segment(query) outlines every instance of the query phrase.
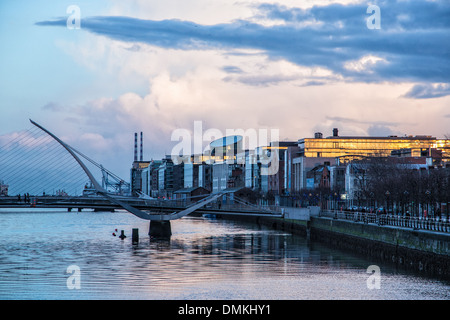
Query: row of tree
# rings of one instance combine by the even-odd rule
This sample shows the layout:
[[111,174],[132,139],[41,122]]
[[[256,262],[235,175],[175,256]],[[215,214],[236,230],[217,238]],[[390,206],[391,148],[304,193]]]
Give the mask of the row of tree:
[[355,197],[358,203],[373,206],[383,206],[391,212],[415,215],[429,214],[430,215],[440,215],[442,204],[445,204],[446,213],[448,214],[448,207],[447,205],[450,201],[450,167],[436,167],[418,168],[412,165],[406,164],[401,164],[390,161],[386,158],[372,158],[359,161],[353,164],[355,188]]

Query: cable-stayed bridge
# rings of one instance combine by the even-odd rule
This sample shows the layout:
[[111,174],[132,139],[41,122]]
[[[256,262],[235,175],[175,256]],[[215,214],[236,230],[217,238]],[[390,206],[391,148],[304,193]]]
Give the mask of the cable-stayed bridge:
[[130,196],[130,184],[85,155],[67,144],[51,132],[30,119],[32,127],[26,130],[0,136],[0,204],[0,208],[22,208],[26,207],[82,209],[87,208],[103,210],[116,209],[124,209],[140,218],[151,221],[150,228],[150,234],[156,235],[170,235],[170,221],[181,218],[196,211],[201,213],[243,215],[282,216],[280,212],[257,206],[235,196],[233,205],[218,206],[220,199],[227,196],[227,192],[212,194],[201,199],[172,200],[144,199]]

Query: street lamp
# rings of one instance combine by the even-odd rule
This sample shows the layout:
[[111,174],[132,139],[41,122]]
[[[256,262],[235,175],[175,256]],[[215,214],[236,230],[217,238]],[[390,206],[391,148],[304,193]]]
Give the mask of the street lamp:
[[374,209],[376,211],[375,203],[374,198],[374,193],[372,192],[370,192],[370,211],[372,214],[372,209]]
[[405,215],[408,207],[407,201],[408,203],[408,197],[409,193],[406,189],[404,192],[405,198],[404,206],[403,215]]
[[389,211],[389,200],[390,192],[388,191],[387,190],[385,194],[386,196],[386,202],[387,212],[388,210],[387,214]]
[[426,214],[429,214],[429,208],[430,196],[431,192],[428,190],[427,189],[425,193],[427,197],[427,207]]
[[333,198],[334,202],[334,206],[333,204],[335,211],[337,208],[338,195],[337,192],[334,192],[334,200]]

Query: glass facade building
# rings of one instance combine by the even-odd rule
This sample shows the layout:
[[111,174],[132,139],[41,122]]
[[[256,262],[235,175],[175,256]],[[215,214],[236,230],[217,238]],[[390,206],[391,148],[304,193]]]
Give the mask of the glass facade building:
[[[321,133],[316,133],[314,138],[305,138],[298,140],[298,155],[292,159],[293,181],[293,191],[299,191],[308,187],[307,180],[307,173],[314,168],[327,163],[331,166],[335,166],[344,165],[355,159],[360,159],[366,157],[384,157],[393,156],[416,157],[430,157],[437,158],[438,162],[450,162],[450,139],[440,139],[430,136],[421,135],[400,137],[398,136],[376,137],[364,136],[338,136],[338,129],[333,129],[333,136],[323,138]],[[332,178],[336,178],[335,173]],[[341,185],[339,189],[343,189]]]
[[404,149],[409,149],[411,156],[419,157],[422,156],[430,156],[433,149],[441,150],[443,161],[450,161],[450,139],[439,139],[429,136],[417,136],[399,137],[395,136],[383,137],[347,137],[333,136],[326,138],[306,138],[298,140],[298,145],[300,149],[299,156],[308,157],[315,157],[334,158],[338,157],[349,160],[360,157],[390,156],[393,151]]

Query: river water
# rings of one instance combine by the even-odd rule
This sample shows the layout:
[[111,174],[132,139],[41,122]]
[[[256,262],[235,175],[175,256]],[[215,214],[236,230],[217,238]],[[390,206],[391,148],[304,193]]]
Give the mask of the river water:
[[[187,217],[172,222],[172,236],[170,241],[152,240],[147,236],[149,223],[125,212],[104,212],[22,211],[9,212],[4,209],[0,213],[0,300],[81,299],[155,299],[180,300],[228,299],[275,300],[312,299],[317,300],[352,299],[388,300],[431,299],[448,300],[450,296],[450,283],[435,279],[396,270],[384,265],[307,240],[299,236],[251,224],[198,217]],[[139,229],[140,239],[138,244],[132,244],[131,235],[133,227]],[[377,265],[379,272],[367,273],[370,265]],[[121,240],[118,236],[122,229],[128,238]]]

